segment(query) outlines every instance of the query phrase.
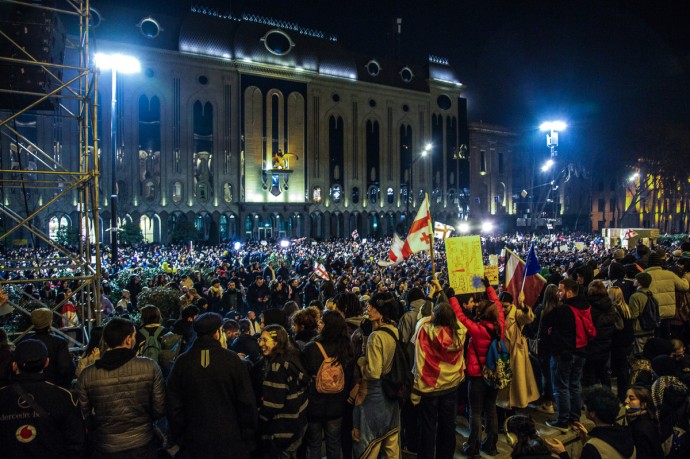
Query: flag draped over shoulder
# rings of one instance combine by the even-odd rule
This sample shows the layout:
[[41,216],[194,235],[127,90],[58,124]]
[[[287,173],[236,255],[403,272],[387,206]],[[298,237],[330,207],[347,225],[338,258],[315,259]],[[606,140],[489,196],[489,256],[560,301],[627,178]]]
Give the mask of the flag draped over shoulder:
[[534,307],[546,281],[539,273],[541,268],[533,246],[531,247],[527,259],[527,263],[518,257],[515,253],[508,249],[505,249],[509,255],[505,270],[506,274],[506,281],[505,279],[506,290],[511,293],[516,302],[520,300],[530,307]]

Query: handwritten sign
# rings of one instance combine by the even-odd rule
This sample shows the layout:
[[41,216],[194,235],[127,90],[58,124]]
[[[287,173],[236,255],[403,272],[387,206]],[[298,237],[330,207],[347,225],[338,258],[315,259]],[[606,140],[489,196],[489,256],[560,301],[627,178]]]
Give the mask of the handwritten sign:
[[484,269],[480,236],[464,236],[462,237],[453,237],[445,239],[445,243],[447,259],[447,265],[449,276],[449,281],[456,294],[482,292],[484,288],[481,280],[484,274]]
[[491,285],[498,285],[499,281],[498,274],[498,266],[496,265],[491,265],[487,266],[484,266],[484,276],[487,277]]

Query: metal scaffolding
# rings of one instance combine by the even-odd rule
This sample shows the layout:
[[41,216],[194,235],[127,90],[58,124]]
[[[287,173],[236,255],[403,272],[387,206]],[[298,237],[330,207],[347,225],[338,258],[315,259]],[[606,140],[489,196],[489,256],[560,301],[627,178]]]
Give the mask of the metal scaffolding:
[[[0,318],[14,329],[12,339],[15,343],[33,330],[29,317],[33,309],[44,306],[53,310],[54,324],[60,324],[62,307],[69,301],[76,306],[80,326],[68,328],[53,327],[52,331],[68,340],[72,350],[84,349],[92,326],[100,323],[101,297],[101,257],[98,238],[99,232],[98,186],[99,178],[97,116],[97,73],[90,61],[89,44],[90,0],[62,0],[30,1],[0,0],[1,16],[7,19],[0,20],[0,60],[3,76],[0,82],[0,255],[0,269],[7,275],[0,279],[0,286],[9,294],[11,313]],[[68,284],[74,294],[56,305],[31,295],[29,283],[38,289],[44,282]],[[60,244],[51,232],[51,217],[57,214],[72,216],[71,228],[79,228],[73,245]]]

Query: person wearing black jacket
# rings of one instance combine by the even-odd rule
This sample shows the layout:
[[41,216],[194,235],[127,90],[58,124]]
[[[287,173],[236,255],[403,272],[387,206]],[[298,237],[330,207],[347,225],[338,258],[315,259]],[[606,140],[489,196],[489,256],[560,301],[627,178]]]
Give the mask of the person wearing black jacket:
[[46,380],[66,388],[70,388],[75,374],[75,365],[69,353],[68,341],[57,335],[50,332],[50,328],[52,323],[52,310],[45,308],[39,308],[31,312],[31,319],[35,332],[24,339],[33,339],[41,341],[45,345],[48,350],[48,366],[45,371],[45,376]]
[[247,298],[248,307],[258,313],[262,312],[267,308],[271,292],[265,282],[263,277],[259,276],[254,283],[252,283],[248,289]]
[[634,386],[627,390],[625,399],[626,421],[631,430],[638,458],[660,459],[664,458],[660,437],[656,422],[649,410],[653,408],[653,403],[650,390],[641,386]]
[[0,389],[0,443],[2,447],[2,457],[9,459],[39,458],[52,459],[77,459],[82,457],[85,441],[85,429],[83,420],[76,400],[69,391],[46,381],[44,371],[48,364],[48,349],[41,341],[31,339],[20,342],[17,346],[12,367],[15,374],[14,383]]
[[230,349],[244,357],[248,358],[252,364],[256,364],[261,358],[261,350],[255,337],[252,336],[250,329],[250,323],[248,319],[243,319],[239,321],[239,325],[240,335],[230,344]]
[[[167,382],[166,404],[168,419],[173,439],[181,448],[176,457],[181,459],[202,457],[225,458],[248,458],[255,447],[254,439],[258,422],[256,405],[247,367],[234,352],[224,349],[219,342],[223,318],[215,313],[207,313],[200,316],[193,322],[197,337],[190,350],[178,357]],[[207,380],[207,385],[198,383]]]
[[325,310],[319,322],[319,334],[311,341],[307,343],[302,351],[302,361],[307,374],[313,380],[307,391],[308,400],[307,415],[308,424],[305,439],[307,450],[307,459],[321,459],[321,446],[325,434],[327,459],[338,459],[342,456],[341,433],[346,402],[348,394],[348,385],[344,384],[343,390],[338,393],[326,394],[317,392],[315,383],[316,377],[322,364],[325,360],[317,342],[323,347],[323,352],[330,357],[335,357],[343,369],[346,380],[351,380],[353,355],[345,320],[338,311]]
[[555,400],[558,417],[546,422],[551,426],[563,430],[569,429],[570,422],[579,420],[580,416],[581,394],[581,378],[585,360],[585,348],[590,337],[596,336],[596,331],[592,322],[590,307],[586,299],[578,295],[579,285],[573,279],[564,279],[559,285],[559,297],[562,302],[551,313],[544,317],[542,324],[548,330],[551,344],[551,366]]
[[598,383],[607,387],[611,387],[611,378],[609,372],[609,363],[613,338],[617,328],[623,329],[623,322],[612,303],[605,285],[601,280],[595,280],[589,284],[587,292],[587,300],[591,307],[592,320],[596,329],[596,337],[590,340],[586,349],[586,361],[583,373],[583,386],[588,387]]

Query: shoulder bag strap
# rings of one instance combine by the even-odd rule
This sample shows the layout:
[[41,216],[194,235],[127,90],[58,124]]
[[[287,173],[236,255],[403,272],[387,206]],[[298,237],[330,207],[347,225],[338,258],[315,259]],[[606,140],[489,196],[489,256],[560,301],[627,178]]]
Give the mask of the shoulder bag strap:
[[53,420],[52,416],[43,408],[36,402],[33,396],[25,391],[25,389],[16,383],[11,385],[12,388],[20,397],[25,402],[44,419],[50,419],[52,422]]
[[325,360],[329,358],[329,357],[325,351],[325,350],[321,344],[321,343],[315,340],[314,341],[314,342],[320,351],[324,359]]
[[394,332],[389,329],[384,326],[380,326],[376,331],[384,331],[393,338],[396,343],[396,345],[399,340],[398,336],[397,338]]

